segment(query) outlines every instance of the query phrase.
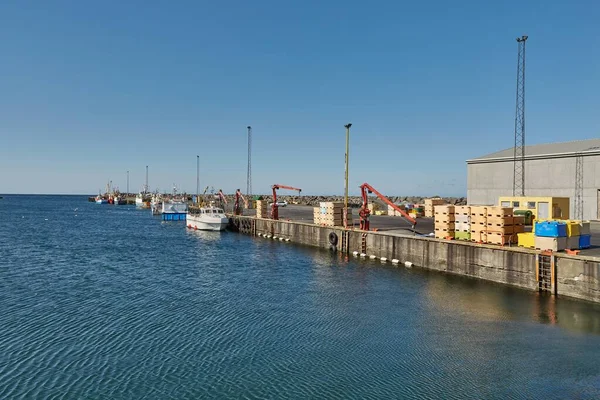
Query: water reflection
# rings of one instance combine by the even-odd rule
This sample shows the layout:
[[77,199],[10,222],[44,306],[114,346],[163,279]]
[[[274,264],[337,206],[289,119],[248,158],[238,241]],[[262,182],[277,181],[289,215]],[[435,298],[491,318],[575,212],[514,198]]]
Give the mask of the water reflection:
[[431,273],[427,273],[426,293],[433,311],[440,315],[455,315],[470,320],[487,321],[510,320],[529,320],[541,323],[554,325],[575,332],[600,334],[600,305],[550,295],[545,293],[531,292],[525,290],[467,278],[454,276],[447,276]]
[[189,229],[185,228],[186,233],[191,236],[195,237],[204,241],[207,241],[212,242],[217,241],[221,239],[221,235],[224,235],[228,233],[222,232],[212,231],[208,231]]

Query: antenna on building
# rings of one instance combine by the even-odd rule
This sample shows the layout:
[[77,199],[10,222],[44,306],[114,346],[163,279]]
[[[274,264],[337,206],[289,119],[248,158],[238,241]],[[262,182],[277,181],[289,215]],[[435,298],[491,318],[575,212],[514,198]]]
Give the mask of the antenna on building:
[[576,157],[576,167],[575,186],[574,213],[575,219],[583,220],[583,155],[579,152]]
[[247,126],[248,144],[248,151],[247,178],[247,183],[246,194],[247,198],[250,198],[252,191],[251,167],[251,154],[252,134],[252,130],[251,126]]
[[516,102],[515,128],[514,137],[514,165],[513,196],[525,196],[525,50],[525,46],[528,36],[524,35],[520,38],[517,38],[518,46],[517,79]]

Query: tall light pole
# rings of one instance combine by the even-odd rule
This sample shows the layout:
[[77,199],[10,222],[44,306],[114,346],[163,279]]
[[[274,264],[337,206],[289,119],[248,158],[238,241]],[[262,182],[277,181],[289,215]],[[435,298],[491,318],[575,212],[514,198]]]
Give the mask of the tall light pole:
[[349,138],[351,123],[345,124],[346,132],[346,141],[345,164],[345,187],[344,210],[344,227],[347,228],[348,212],[348,188],[349,158]]
[[197,179],[196,196],[196,204],[200,203],[199,202],[199,155],[197,155]]

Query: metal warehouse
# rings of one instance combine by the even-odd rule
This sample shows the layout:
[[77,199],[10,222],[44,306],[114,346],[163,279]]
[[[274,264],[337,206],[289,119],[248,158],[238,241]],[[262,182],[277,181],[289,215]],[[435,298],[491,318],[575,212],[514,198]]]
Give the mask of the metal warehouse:
[[[525,146],[524,155],[525,196],[566,197],[570,198],[571,218],[596,220],[600,218],[600,174],[595,173],[600,170],[600,138],[576,141]],[[469,204],[478,205],[498,205],[499,198],[513,195],[514,148],[510,148],[467,161],[467,195]]]

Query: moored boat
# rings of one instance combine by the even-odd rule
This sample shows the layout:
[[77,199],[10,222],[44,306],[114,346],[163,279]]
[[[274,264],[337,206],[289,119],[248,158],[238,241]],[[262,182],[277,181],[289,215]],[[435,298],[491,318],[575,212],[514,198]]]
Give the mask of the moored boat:
[[224,231],[228,225],[229,221],[222,208],[212,206],[202,207],[195,209],[193,213],[188,213],[187,218],[187,228],[198,230],[219,231]]

